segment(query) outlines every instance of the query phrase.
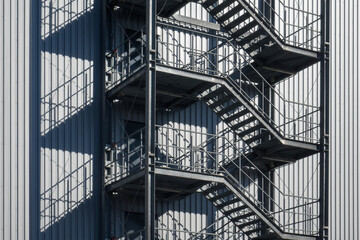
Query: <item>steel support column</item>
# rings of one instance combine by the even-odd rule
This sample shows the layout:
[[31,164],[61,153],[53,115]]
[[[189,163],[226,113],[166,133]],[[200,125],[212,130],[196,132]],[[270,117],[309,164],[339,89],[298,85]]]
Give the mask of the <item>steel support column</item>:
[[145,239],[150,240],[155,239],[155,164],[155,126],[156,104],[156,68],[155,70],[156,62],[156,0],[146,0],[146,59],[147,60],[146,67],[146,99],[145,110],[146,114],[145,125],[145,162],[145,234]]
[[321,85],[320,92],[321,100],[320,104],[321,112],[320,130],[321,137],[320,146],[321,144],[320,159],[320,228],[320,239],[328,239],[329,225],[328,226],[329,197],[329,127],[329,91],[330,93],[329,84],[330,62],[329,58],[330,38],[330,0],[322,0],[321,5],[322,24],[321,29],[321,48],[322,52],[321,61]]

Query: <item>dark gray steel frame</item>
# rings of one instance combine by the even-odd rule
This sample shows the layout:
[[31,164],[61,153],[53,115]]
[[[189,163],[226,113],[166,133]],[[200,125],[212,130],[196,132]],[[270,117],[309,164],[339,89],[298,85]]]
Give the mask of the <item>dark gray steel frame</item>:
[[[145,181],[145,210],[145,239],[154,239],[155,235],[155,168],[154,164],[155,144],[155,128],[156,94],[156,71],[155,67],[156,51],[156,0],[147,0],[146,5],[146,16],[147,40],[146,57],[147,61],[146,74],[146,120],[145,124],[146,128],[146,158]],[[328,206],[329,198],[328,194],[329,186],[329,97],[329,44],[330,37],[329,33],[330,29],[330,0],[322,0],[321,6],[322,10],[321,63],[321,122],[320,167],[321,170],[320,177],[320,234],[319,239],[328,239]]]
[[320,192],[320,230],[319,239],[328,239],[329,227],[329,213],[328,215],[329,208],[329,111],[330,75],[329,77],[330,71],[330,6],[331,0],[321,0],[321,13],[322,17],[321,28],[321,80],[320,95],[321,99],[320,104],[321,117],[320,124],[320,132],[321,136],[320,143]]

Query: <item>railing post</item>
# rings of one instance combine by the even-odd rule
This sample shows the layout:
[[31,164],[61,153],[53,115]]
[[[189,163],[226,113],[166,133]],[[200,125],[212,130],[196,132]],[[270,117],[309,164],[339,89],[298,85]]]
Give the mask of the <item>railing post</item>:
[[169,130],[170,129],[166,128],[166,141],[165,139],[166,143],[166,167],[169,167]]
[[130,70],[131,70],[130,66],[131,60],[131,52],[130,54],[131,48],[131,42],[129,38],[128,43],[128,62],[127,71],[128,75],[130,74]]

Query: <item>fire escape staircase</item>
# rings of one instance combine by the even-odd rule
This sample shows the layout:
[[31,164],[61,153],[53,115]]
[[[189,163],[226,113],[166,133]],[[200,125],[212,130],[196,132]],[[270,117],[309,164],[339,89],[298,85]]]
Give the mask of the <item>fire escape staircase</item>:
[[[242,0],[225,0],[221,2],[217,0],[202,0],[201,4],[209,13],[236,42],[238,46],[245,50],[250,55],[254,61],[251,65],[272,84],[292,75],[314,64],[319,61],[318,52],[302,48],[293,46],[287,43],[286,38],[277,32],[270,20],[266,17],[248,1]],[[243,70],[254,80],[259,76],[249,67]]]

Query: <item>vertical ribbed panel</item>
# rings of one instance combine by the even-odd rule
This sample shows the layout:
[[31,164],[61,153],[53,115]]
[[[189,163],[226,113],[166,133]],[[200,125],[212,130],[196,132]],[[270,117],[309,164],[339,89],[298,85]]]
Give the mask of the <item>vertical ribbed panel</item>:
[[29,53],[30,55],[29,42],[30,38],[29,25],[30,2],[25,0],[17,1],[2,1],[0,5],[0,74],[1,78],[0,83],[0,239],[29,239],[29,184],[28,180],[29,176],[29,100]]
[[[38,42],[39,52],[33,55],[38,55],[39,67],[39,78],[34,77],[33,82],[39,85],[39,95],[34,96],[32,110],[39,113],[39,131],[31,133],[38,136],[37,145],[33,144],[34,151],[38,151],[38,159],[32,159],[34,164],[38,163],[37,175],[39,184],[32,187],[33,194],[37,195],[32,203],[38,205],[39,211],[33,211],[32,220],[38,222],[38,229],[32,229],[36,239],[98,239],[98,233],[101,228],[100,217],[97,213],[99,206],[95,200],[100,194],[99,188],[95,193],[95,179],[102,179],[95,176],[96,172],[94,160],[97,148],[101,145],[101,137],[96,135],[95,97],[102,88],[95,88],[95,74],[102,66],[98,65],[102,60],[95,59],[101,46],[96,38],[100,33],[96,31],[100,15],[95,14],[95,1],[71,1],[63,0],[59,1],[42,1],[39,12],[41,23],[39,36],[35,36],[33,40]],[[97,157],[99,167],[101,158]]]
[[331,39],[331,96],[330,151],[331,166],[330,175],[330,235],[331,239],[359,239],[359,231],[360,227],[359,218],[359,159],[359,96],[359,73],[358,75],[359,67],[359,6],[357,0],[339,1],[332,0],[332,12]]

